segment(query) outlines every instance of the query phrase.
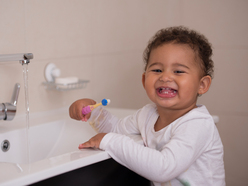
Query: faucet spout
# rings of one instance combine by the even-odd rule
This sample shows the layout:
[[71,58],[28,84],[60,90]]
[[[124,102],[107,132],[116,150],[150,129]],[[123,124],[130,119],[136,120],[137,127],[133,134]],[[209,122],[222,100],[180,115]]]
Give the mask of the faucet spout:
[[16,83],[14,89],[12,96],[11,101],[7,103],[4,103],[0,104],[0,119],[7,120],[13,120],[14,116],[15,117],[17,102],[20,90],[20,84],[18,83]]
[[26,63],[28,62],[28,64],[30,60],[33,59],[33,54],[31,53],[22,53],[18,54],[8,54],[0,55],[0,62],[16,61],[20,61],[21,64]]

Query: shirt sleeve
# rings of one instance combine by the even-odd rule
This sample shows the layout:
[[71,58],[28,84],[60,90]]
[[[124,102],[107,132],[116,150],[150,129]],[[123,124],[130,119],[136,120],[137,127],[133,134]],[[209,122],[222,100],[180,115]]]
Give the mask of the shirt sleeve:
[[171,138],[168,143],[165,144],[161,150],[154,149],[135,143],[132,139],[127,136],[119,134],[111,133],[107,134],[102,140],[100,144],[100,148],[107,151],[113,159],[137,173],[150,180],[161,183],[168,181],[176,177],[188,169],[193,162],[198,158],[209,145],[212,137],[213,128],[206,119],[196,119],[185,122],[179,126],[174,126],[171,133]]
[[107,133],[111,132],[123,134],[128,135],[133,134],[135,135],[140,133],[137,123],[137,118],[139,114],[140,111],[139,110],[135,113],[134,114],[121,119],[113,115],[102,107],[98,107],[97,109],[93,110],[93,111],[89,120],[88,121],[89,123],[97,132],[102,133]]

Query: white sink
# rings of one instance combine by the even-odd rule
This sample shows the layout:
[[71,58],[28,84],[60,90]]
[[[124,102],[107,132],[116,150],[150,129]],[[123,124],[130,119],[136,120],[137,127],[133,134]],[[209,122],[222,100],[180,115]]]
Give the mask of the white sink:
[[[44,159],[49,158],[77,150],[79,143],[86,141],[96,133],[88,124],[84,123],[80,123],[69,119],[61,120],[45,123],[40,125],[32,126],[28,131],[24,128],[0,134],[0,142],[7,140],[10,142],[10,149],[6,152],[0,151],[0,162],[23,163],[32,163]],[[29,156],[27,151],[29,146]],[[29,139],[29,145],[28,144],[27,139]],[[31,158],[28,160],[28,156]]]
[[[10,141],[10,149],[6,152],[0,151],[0,185],[26,185],[54,176],[82,167],[110,158],[110,156],[104,151],[92,149],[87,149],[79,150],[78,147],[79,144],[88,140],[97,133],[95,132],[88,123],[73,120],[69,118],[68,108],[63,108],[57,110],[39,113],[30,114],[30,127],[28,131],[26,128],[26,116],[16,116],[12,122],[4,121],[0,121],[0,143],[5,140]],[[122,109],[107,109],[120,118],[133,113],[136,110]],[[28,151],[28,145],[29,147],[29,154]]]

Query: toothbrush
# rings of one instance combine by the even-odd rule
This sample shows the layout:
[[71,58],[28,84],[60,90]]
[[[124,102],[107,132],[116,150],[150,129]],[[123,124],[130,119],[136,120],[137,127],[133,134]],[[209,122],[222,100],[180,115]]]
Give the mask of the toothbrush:
[[89,105],[83,108],[82,110],[82,114],[85,115],[89,113],[99,106],[103,105],[104,106],[108,106],[106,105],[110,104],[110,99],[103,99],[101,102],[94,105]]

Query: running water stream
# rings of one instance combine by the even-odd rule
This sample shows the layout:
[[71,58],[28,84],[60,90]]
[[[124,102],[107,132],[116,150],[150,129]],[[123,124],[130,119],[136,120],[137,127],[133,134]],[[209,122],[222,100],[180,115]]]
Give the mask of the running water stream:
[[29,145],[30,147],[29,142],[29,126],[30,128],[29,123],[29,104],[28,87],[28,64],[22,64],[23,68],[23,73],[24,83],[25,99],[26,116],[26,133],[27,149],[27,160],[29,164],[30,162],[30,152]]

